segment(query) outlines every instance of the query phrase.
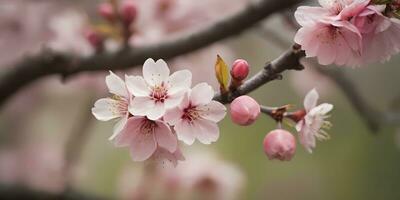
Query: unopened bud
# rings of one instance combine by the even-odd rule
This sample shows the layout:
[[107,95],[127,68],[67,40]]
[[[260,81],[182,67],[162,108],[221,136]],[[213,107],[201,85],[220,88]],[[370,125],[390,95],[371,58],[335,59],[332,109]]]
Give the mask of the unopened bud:
[[107,20],[112,21],[115,19],[115,15],[113,7],[110,3],[101,3],[100,5],[99,3],[97,10],[100,16]]
[[232,78],[238,80],[236,81],[240,81],[245,80],[249,73],[249,65],[246,60],[241,59],[237,59],[233,64],[232,68],[230,73],[231,73]]
[[237,98],[233,100],[230,106],[230,108],[231,118],[233,122],[239,125],[246,126],[252,124],[258,117],[260,113],[260,105],[252,98],[248,96],[244,95]]
[[277,159],[283,161],[290,161],[294,155],[296,150],[296,144],[295,137],[289,132],[285,130],[281,129],[275,129],[267,134],[264,139],[263,144],[265,154],[267,155],[270,160]]
[[84,31],[84,36],[91,45],[92,47],[96,49],[96,51],[101,51],[103,49],[104,45],[104,40],[102,36],[98,33],[92,29],[90,28],[89,28]]
[[121,9],[121,17],[125,25],[130,25],[136,18],[138,13],[137,6],[134,1],[130,0],[126,0],[122,2]]

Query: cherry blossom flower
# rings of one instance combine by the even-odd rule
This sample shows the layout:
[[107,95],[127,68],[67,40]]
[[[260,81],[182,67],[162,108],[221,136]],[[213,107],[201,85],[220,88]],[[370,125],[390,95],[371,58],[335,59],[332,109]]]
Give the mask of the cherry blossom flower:
[[362,36],[356,27],[348,21],[341,21],[337,20],[329,14],[332,12],[324,8],[319,8],[304,6],[300,6],[295,13],[296,21],[302,26],[295,36],[294,41],[302,46],[302,48],[305,52],[307,57],[317,57],[319,64],[326,65],[334,63],[338,65],[354,65],[358,61],[353,58],[360,54],[361,48]]
[[164,168],[176,167],[178,163],[178,161],[184,161],[185,159],[179,147],[178,146],[174,152],[171,152],[164,148],[160,147],[158,147],[151,157],[150,160],[151,160],[157,164],[158,166],[162,166]]
[[363,42],[362,56],[360,60],[365,63],[368,63],[376,61],[386,61],[390,59],[391,55],[395,54],[400,52],[400,20],[396,18],[388,18],[381,13],[385,10],[385,5],[371,5],[367,7],[355,17],[353,18],[353,22],[362,34],[363,38]]
[[107,98],[102,98],[96,101],[92,110],[93,115],[99,120],[103,121],[107,121],[118,118],[118,121],[114,127],[113,134],[109,139],[110,140],[114,139],[118,133],[122,130],[127,122],[129,116],[128,107],[131,100],[131,95],[127,89],[124,81],[119,77],[110,71],[110,75],[106,76],[106,83],[110,93],[114,94],[114,96]]
[[151,58],[146,60],[143,66],[143,77],[137,76],[126,76],[126,83],[128,89],[135,97],[131,103],[129,110],[133,115],[145,116],[152,120],[156,120],[162,117],[168,109],[174,108],[180,104],[185,93],[190,88],[192,75],[189,70],[181,70],[174,73],[170,76],[170,71],[166,63],[161,59],[156,62]]
[[206,83],[200,83],[191,89],[184,98],[181,104],[177,107],[169,110],[164,117],[165,121],[174,126],[178,139],[189,145],[193,144],[196,138],[203,144],[209,144],[216,141],[219,137],[219,130],[217,123],[225,117],[226,109],[224,105],[216,101],[212,100],[214,95],[214,91],[212,87]]
[[[126,126],[120,134],[118,134],[115,140],[115,145],[119,147],[129,147],[130,149],[131,156],[134,161],[143,161],[148,159],[155,153],[158,148],[162,148],[171,153],[175,153],[177,150],[177,141],[176,137],[172,132],[169,126],[165,122],[158,120],[151,120],[145,117],[138,117],[134,116],[129,118],[127,122]],[[163,150],[159,150],[159,153],[162,154]]]
[[306,96],[304,100],[304,105],[306,114],[301,121],[297,122],[296,129],[299,132],[300,142],[305,148],[309,153],[312,153],[312,149],[316,147],[316,139],[323,140],[329,139],[328,133],[324,129],[331,128],[331,123],[325,120],[325,119],[329,117],[327,114],[329,112],[333,109],[333,104],[324,103],[317,106],[317,103],[319,96],[316,90],[312,89]]

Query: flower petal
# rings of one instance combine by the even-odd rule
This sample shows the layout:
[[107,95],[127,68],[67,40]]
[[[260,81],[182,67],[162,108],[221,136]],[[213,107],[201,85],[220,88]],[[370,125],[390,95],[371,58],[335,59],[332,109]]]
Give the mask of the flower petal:
[[311,110],[309,113],[311,116],[317,115],[315,114],[321,115],[325,115],[333,109],[333,105],[332,104],[324,103],[320,105],[319,105],[316,107],[312,109]]
[[193,128],[190,124],[185,121],[181,121],[181,122],[176,124],[174,127],[174,129],[176,133],[179,140],[182,141],[188,145],[192,145],[194,143],[195,139],[195,137],[193,133]]
[[121,96],[126,97],[130,96],[129,95],[126,88],[125,83],[121,78],[116,75],[111,71],[109,71],[110,73],[110,75],[106,76],[106,84],[111,94],[112,93]]
[[127,88],[131,94],[132,94],[136,97],[140,97],[149,96],[149,95],[151,92],[146,82],[143,78],[144,77],[136,76],[126,76],[125,79]]
[[143,161],[151,157],[151,156],[155,151],[157,149],[157,145],[154,136],[154,134],[147,134],[139,132],[138,132],[132,140],[130,151],[132,159],[135,161]]
[[152,59],[150,58],[145,61],[145,62],[143,66],[143,76],[147,83],[152,86],[160,85],[160,84],[168,79],[170,72],[170,71],[167,65],[164,60],[160,59],[156,62]]
[[106,121],[119,117],[121,117],[120,113],[117,110],[116,106],[118,102],[119,101],[114,100],[110,98],[101,98],[95,102],[94,106],[92,109],[92,113],[96,118],[97,119],[102,121]]
[[319,96],[315,88],[313,89],[307,93],[307,94],[304,100],[304,107],[306,110],[306,112],[308,112],[313,108],[316,106]]
[[219,102],[212,100],[209,104],[201,106],[200,106],[196,109],[201,110],[201,117],[210,120],[214,122],[218,122],[222,120],[225,117],[226,113],[226,107],[222,104]]
[[126,117],[123,117],[114,125],[113,130],[113,134],[107,139],[112,140],[124,129],[128,119],[128,116],[124,116]]
[[194,130],[196,134],[195,135],[196,137],[201,143],[206,144],[210,144],[213,142],[217,141],[217,140],[219,137],[219,129],[216,123],[211,121],[202,119],[197,119],[199,120],[194,121],[193,126],[194,124],[193,132]]
[[140,125],[142,122],[144,118],[142,117],[132,117],[127,120],[125,128],[116,136],[114,142],[115,146],[120,147],[125,147],[129,146],[132,142],[133,139],[140,129]]
[[181,118],[183,114],[183,111],[177,107],[175,108],[174,108],[167,110],[164,116],[163,115],[163,120],[169,124],[172,125],[178,124],[176,123],[180,122]]
[[152,109],[155,105],[154,101],[148,97],[134,97],[129,106],[129,112],[133,115],[142,116],[146,116],[148,110]]
[[167,99],[165,99],[164,104],[165,102],[165,106],[167,109],[176,107],[181,104],[182,101],[185,94],[183,91],[180,93],[176,93],[172,95],[169,95]]
[[190,101],[193,106],[204,105],[210,103],[214,95],[214,91],[212,87],[209,84],[205,83],[200,83],[193,87],[190,93]]
[[176,93],[185,92],[190,88],[192,81],[192,73],[188,70],[181,70],[172,74],[168,79],[167,83],[169,87],[168,92],[168,93],[172,95]]
[[172,153],[176,151],[177,147],[177,139],[175,135],[172,132],[168,125],[160,121],[157,121],[157,127],[155,130],[155,137],[157,142],[159,146],[167,150]]
[[165,114],[166,110],[164,106],[164,104],[160,103],[155,103],[153,107],[148,110],[146,116],[151,120],[156,120],[160,118]]

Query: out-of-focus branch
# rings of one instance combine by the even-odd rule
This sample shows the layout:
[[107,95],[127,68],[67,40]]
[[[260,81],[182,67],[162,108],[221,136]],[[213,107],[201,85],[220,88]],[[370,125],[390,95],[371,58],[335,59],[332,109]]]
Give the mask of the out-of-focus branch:
[[[362,119],[371,131],[375,133],[377,132],[381,124],[382,114],[369,105],[361,95],[356,87],[352,81],[346,77],[346,75],[341,71],[337,69],[333,69],[330,67],[323,67],[316,63],[315,64],[315,70],[319,73],[331,79],[342,91],[346,97],[359,114]],[[285,42],[285,40],[281,37],[271,30],[264,28],[257,29],[259,35],[271,42],[272,42],[278,47],[283,48],[290,42]]]
[[20,186],[15,186],[0,185],[0,199],[5,200],[25,199],[34,200],[103,200],[107,198],[101,198],[94,195],[84,193],[77,191],[71,190],[67,191],[57,194],[41,191],[32,190],[26,187]]
[[281,73],[287,70],[301,70],[305,68],[299,62],[300,58],[305,57],[304,51],[300,50],[298,45],[294,45],[294,46],[285,52],[277,58],[270,62],[265,65],[262,70],[245,82],[236,90],[227,94],[226,96],[222,95],[219,93],[214,96],[214,100],[220,101],[222,103],[229,103],[237,97],[251,92],[263,85],[273,80],[277,79],[281,79]]
[[74,58],[70,56],[47,51],[33,57],[25,58],[12,67],[0,74],[0,106],[4,104],[8,98],[30,83],[49,75],[60,75],[65,78],[84,71],[99,71],[124,69],[142,64],[148,58],[152,58],[156,59],[160,58],[167,59],[196,50],[226,38],[239,34],[272,14],[280,11],[301,2],[303,0],[283,0],[279,1],[273,0],[262,0],[250,4],[247,8],[237,14],[216,23],[194,33],[180,38],[162,42],[162,43],[149,46],[134,48],[127,48],[115,53],[108,53],[98,54],[88,58]]

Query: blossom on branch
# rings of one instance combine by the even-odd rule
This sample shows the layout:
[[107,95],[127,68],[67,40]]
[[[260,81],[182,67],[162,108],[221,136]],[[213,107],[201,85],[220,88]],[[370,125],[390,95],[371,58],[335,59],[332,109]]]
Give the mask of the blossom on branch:
[[110,71],[110,75],[106,76],[106,82],[109,92],[113,94],[113,96],[108,98],[102,98],[96,101],[94,106],[92,110],[93,115],[99,120],[103,121],[107,121],[113,119],[118,118],[119,120],[114,127],[113,135],[109,139],[111,140],[115,138],[118,133],[123,129],[128,119],[129,114],[128,107],[131,101],[131,95],[127,89],[123,80],[119,77]]
[[325,140],[329,139],[328,133],[324,129],[331,128],[331,123],[325,120],[330,116],[326,115],[333,109],[333,104],[324,103],[317,106],[317,103],[319,96],[316,90],[312,89],[306,96],[304,100],[305,115],[301,120],[297,122],[296,129],[299,133],[300,142],[305,148],[309,153],[312,153],[312,149],[316,147],[316,139]]
[[369,0],[319,0],[321,7],[317,7],[303,6],[299,7],[295,13],[295,17],[298,23],[302,26],[297,33],[294,39],[296,43],[300,44],[308,57],[317,57],[320,64],[324,65],[335,64],[339,65],[358,66],[367,63],[379,61],[386,61],[393,55],[400,51],[400,19],[392,18],[385,16],[386,5],[375,5]]

